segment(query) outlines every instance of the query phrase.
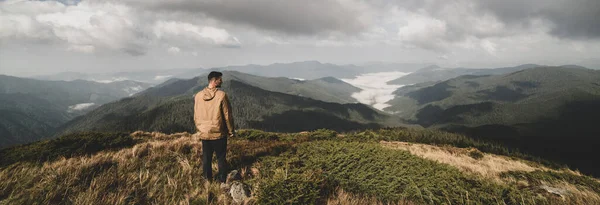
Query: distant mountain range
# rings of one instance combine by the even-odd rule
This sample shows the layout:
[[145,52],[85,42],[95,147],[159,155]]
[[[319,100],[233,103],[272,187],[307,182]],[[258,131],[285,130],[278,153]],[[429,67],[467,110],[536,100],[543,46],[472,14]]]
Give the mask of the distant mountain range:
[[[235,71],[224,71],[223,81],[234,80],[269,91],[277,92],[306,97],[327,102],[344,103],[355,103],[358,101],[351,96],[352,94],[361,90],[345,82],[333,77],[326,77],[313,80],[298,80],[281,77],[272,78],[253,75]],[[173,79],[138,94],[138,95],[149,94],[160,96],[169,96],[185,94],[193,94],[193,92],[204,87],[207,82],[207,74],[203,74],[195,78],[187,80],[183,80]]]
[[484,68],[480,69],[474,68],[443,68],[434,65],[422,68],[412,73],[401,77],[392,81],[388,82],[389,84],[404,85],[410,85],[419,83],[441,81],[446,80],[457,77],[463,75],[496,75],[509,73],[525,69],[531,68],[540,67],[540,65],[532,64],[526,64],[514,67],[494,68]]
[[[5,113],[0,119],[0,147],[29,142],[73,131],[94,130],[157,130],[165,132],[176,131],[194,131],[190,125],[192,96],[207,85],[207,73],[191,79],[180,79],[172,78],[152,87],[151,84],[126,80],[109,83],[103,83],[80,80],[68,81],[48,81],[2,76],[0,99],[3,103],[0,112]],[[375,110],[367,105],[359,104],[351,95],[362,90],[334,77],[326,77],[310,80],[300,80],[281,77],[263,77],[235,71],[224,71],[225,89],[232,92],[232,101],[238,104],[237,108],[238,126],[246,128],[257,128],[278,131],[299,131],[323,128],[346,130],[396,125],[400,119]]]
[[[409,85],[428,82],[434,82],[447,80],[453,78],[464,75],[475,75],[479,76],[488,75],[498,75],[510,73],[526,69],[540,67],[544,67],[543,65],[531,64],[525,64],[513,67],[491,68],[442,68],[435,65],[424,67],[410,74],[401,77],[392,81],[388,82],[389,84],[404,85]],[[571,68],[575,68],[586,69],[585,67],[574,65],[564,65],[558,67]]]
[[249,65],[218,67],[207,69],[203,68],[187,69],[151,70],[110,73],[97,73],[87,74],[75,72],[65,72],[51,75],[41,76],[34,76],[33,78],[44,80],[67,80],[69,81],[78,79],[101,82],[112,82],[126,80],[131,80],[155,84],[159,84],[171,78],[188,79],[204,74],[211,71],[222,71],[231,70],[266,77],[276,77],[297,78],[307,80],[311,80],[326,77],[334,77],[339,79],[346,78],[351,78],[361,74],[376,72],[385,72],[394,71],[411,72],[428,65],[426,64],[412,64],[390,63],[369,63],[361,65],[338,65],[326,63],[321,63],[317,61],[303,61],[305,62],[283,63],[278,63],[267,65]]
[[[399,118],[391,116],[365,105],[356,103],[344,104],[323,101],[314,99],[330,99],[340,93],[344,96],[357,89],[341,81],[327,78],[310,81],[300,81],[282,78],[269,78],[256,76],[234,71],[224,71],[224,90],[228,93],[233,106],[235,122],[238,128],[253,128],[272,131],[292,132],[327,128],[337,130],[350,130],[399,125]],[[104,105],[97,109],[66,124],[60,130],[57,135],[87,130],[102,131],[134,131],[138,130],[157,131],[170,133],[177,132],[195,132],[192,119],[193,111],[193,95],[205,87],[207,83],[206,75],[187,80],[172,80],[140,93],[133,97]],[[312,96],[313,98],[303,97]]]
[[150,84],[131,81],[123,81],[111,83],[100,83],[80,80],[70,81],[46,81],[0,75],[0,116],[0,147],[37,140],[46,137],[52,136],[55,128],[72,119],[106,103],[130,96],[149,87]]
[[259,65],[232,66],[217,68],[214,70],[233,70],[256,75],[268,77],[277,77],[300,78],[309,80],[312,79],[317,79],[325,77],[334,77],[339,79],[350,78],[363,74],[378,72],[388,72],[392,71],[411,72],[427,65],[424,64],[411,64],[389,63],[371,63],[360,65],[339,65],[327,63],[321,63],[317,61],[303,61],[305,62],[285,63],[278,63],[264,66]]
[[[403,117],[413,119],[420,124],[427,125],[442,124],[448,119],[436,117],[427,118],[422,109],[430,109],[434,107],[444,110],[457,105],[472,105],[487,102],[492,102],[501,106],[520,105],[506,108],[512,110],[519,110],[521,115],[511,117],[511,112],[498,112],[507,116],[496,116],[482,115],[472,119],[462,119],[464,124],[479,125],[494,123],[505,124],[514,124],[534,121],[542,115],[554,115],[548,110],[556,110],[566,102],[593,99],[600,96],[600,71],[586,69],[555,67],[537,67],[507,74],[483,76],[473,75],[466,75],[437,83],[424,83],[412,86],[402,87],[396,91],[397,96],[392,102],[392,106],[385,110],[395,112]],[[539,109],[541,103],[545,109]],[[530,105],[535,107],[528,107],[524,105]],[[410,107],[415,109],[406,109]]]
[[190,78],[206,72],[203,68],[196,69],[181,69],[159,70],[130,71],[128,72],[100,73],[91,73],[69,72],[64,72],[50,75],[38,76],[31,76],[33,78],[41,80],[64,81],[82,80],[106,83],[124,81],[128,81],[128,80],[153,84],[159,84],[171,78]]

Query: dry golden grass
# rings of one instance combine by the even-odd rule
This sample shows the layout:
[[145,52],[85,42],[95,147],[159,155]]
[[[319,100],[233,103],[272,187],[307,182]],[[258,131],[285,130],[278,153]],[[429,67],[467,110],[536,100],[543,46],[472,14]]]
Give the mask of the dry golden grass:
[[[134,132],[132,136],[148,140],[132,147],[110,152],[105,151],[89,156],[64,158],[39,165],[28,163],[16,163],[0,170],[0,198],[4,198],[0,204],[200,204],[210,202],[220,204],[226,204],[226,199],[219,189],[219,185],[215,184],[205,185],[205,180],[201,177],[202,157],[202,146],[200,141],[186,133],[167,135],[160,133]],[[256,161],[257,156],[270,154],[274,149],[278,149],[289,145],[283,142],[254,142],[242,140],[230,140],[228,144],[228,159],[233,168],[244,168],[243,172],[246,176],[255,171],[250,165]]]
[[475,148],[468,149],[464,148],[446,147],[441,147],[423,144],[419,144],[402,142],[391,142],[381,141],[380,144],[388,148],[399,149],[408,151],[412,154],[428,159],[453,166],[462,171],[477,174],[487,178],[500,181],[499,176],[500,173],[508,171],[525,171],[529,172],[539,169],[545,169],[540,167],[534,167],[526,163],[508,158],[508,157],[484,153],[482,159],[475,159],[467,154]]

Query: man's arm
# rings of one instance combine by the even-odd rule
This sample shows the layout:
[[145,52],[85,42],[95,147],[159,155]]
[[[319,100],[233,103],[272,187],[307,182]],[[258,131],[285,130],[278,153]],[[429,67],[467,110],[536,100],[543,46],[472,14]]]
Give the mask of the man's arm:
[[228,96],[225,93],[225,95],[222,102],[223,112],[225,119],[226,125],[228,129],[229,133],[229,135],[231,138],[234,134],[234,129],[233,112],[231,106],[229,102]]
[[198,108],[196,94],[195,96],[194,94],[194,111],[193,115],[194,123],[195,126],[197,131],[199,130],[199,126],[198,122],[199,124],[198,115]]

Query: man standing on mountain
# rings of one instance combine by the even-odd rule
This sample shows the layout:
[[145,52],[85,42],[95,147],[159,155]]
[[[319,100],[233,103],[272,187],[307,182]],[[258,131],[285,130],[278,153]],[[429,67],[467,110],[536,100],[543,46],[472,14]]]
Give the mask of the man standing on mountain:
[[227,137],[234,137],[234,125],[231,106],[228,98],[225,92],[219,89],[222,83],[222,73],[213,71],[208,76],[209,83],[207,87],[195,95],[194,116],[195,125],[198,131],[199,138],[202,140],[202,151],[203,175],[208,181],[212,181],[212,160],[213,152],[216,152],[218,163],[218,169],[219,173],[218,180],[223,182],[227,173],[226,155],[227,149]]

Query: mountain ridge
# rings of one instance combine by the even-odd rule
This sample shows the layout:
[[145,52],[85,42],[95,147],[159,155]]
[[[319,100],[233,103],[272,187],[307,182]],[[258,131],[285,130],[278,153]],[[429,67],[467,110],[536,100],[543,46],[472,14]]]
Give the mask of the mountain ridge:
[[51,136],[58,126],[103,104],[120,98],[129,96],[150,86],[147,84],[131,81],[116,82],[107,84],[81,80],[69,81],[46,81],[34,79],[22,78],[4,75],[0,75],[0,110],[3,114],[0,118],[0,147],[4,147],[17,143],[24,143],[46,138]]
[[424,83],[430,81],[442,81],[464,75],[493,75],[504,74],[531,68],[539,67],[542,65],[532,64],[525,64],[517,66],[512,67],[492,68],[485,69],[479,68],[442,68],[435,66],[426,67],[423,69],[396,79],[387,83],[393,84],[402,85],[410,85],[420,83]]
[[[233,107],[236,125],[241,128],[258,128],[275,131],[296,131],[308,129],[329,128],[338,130],[357,129],[369,127],[375,128],[381,126],[373,123],[377,122],[389,125],[400,122],[392,117],[361,104],[341,104],[321,101],[299,96],[265,90],[231,79],[224,83],[223,88],[229,95]],[[171,133],[184,131],[191,132],[195,129],[192,121],[193,109],[193,90],[198,91],[202,86],[190,86],[197,79],[181,81],[189,87],[180,88],[168,96],[153,95],[153,89],[132,98],[128,98],[102,106],[85,116],[80,117],[66,124],[58,134],[62,134],[83,130],[104,131],[111,129],[118,131],[153,130]],[[175,83],[160,89],[169,90],[169,86],[179,86]]]
[[[592,121],[600,117],[600,88],[597,84],[600,80],[600,71],[591,69],[556,67],[536,67],[502,75],[476,76],[462,76],[435,83],[428,83],[402,88],[396,91],[397,97],[388,103],[392,105],[386,111],[391,112],[412,123],[416,123],[426,127],[462,133],[478,139],[490,140],[523,150],[529,153],[565,162],[587,173],[600,173],[598,168],[588,163],[596,155],[594,147],[600,145],[600,141],[595,137],[600,135]],[[547,152],[548,149],[561,150],[568,153]]]

